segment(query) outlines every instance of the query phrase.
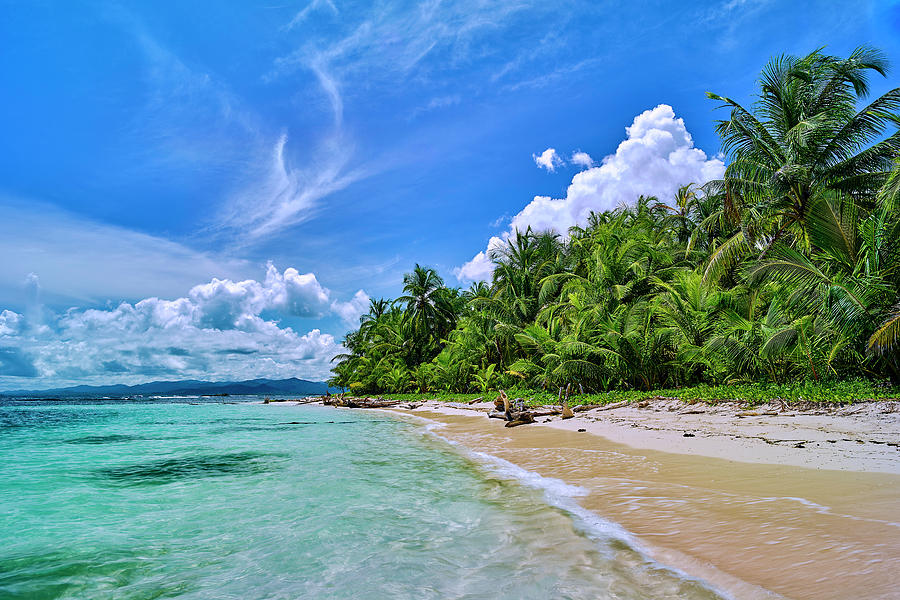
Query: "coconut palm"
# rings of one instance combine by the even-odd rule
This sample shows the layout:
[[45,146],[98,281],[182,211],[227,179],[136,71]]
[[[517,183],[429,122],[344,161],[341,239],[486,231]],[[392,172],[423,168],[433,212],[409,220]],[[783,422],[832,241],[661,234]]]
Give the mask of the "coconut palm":
[[344,336],[345,353],[336,358],[333,382],[356,391],[443,390],[459,392],[520,385],[546,389],[573,382],[592,390],[619,387],[642,389],[696,384],[863,377],[900,379],[900,132],[900,87],[868,101],[868,77],[886,73],[886,60],[875,50],[860,48],[844,59],[817,51],[803,57],[776,57],[762,71],[756,102],[747,109],[729,98],[710,94],[731,111],[717,126],[729,164],[722,180],[681,187],[671,198],[638,197],[629,205],[590,214],[563,239],[557,232],[518,231],[492,252],[493,278],[463,291],[446,287],[436,271],[418,265],[404,277],[404,294],[395,301],[373,300],[357,331]]
[[432,352],[433,345],[452,329],[455,319],[450,295],[446,291],[443,280],[433,268],[426,268],[416,264],[412,272],[405,275],[403,279],[405,295],[398,297],[394,303],[405,305],[404,320],[410,322],[415,342],[413,355],[418,361]]
[[730,162],[725,175],[726,207],[734,207],[741,217],[741,226],[730,238],[716,249],[706,270],[706,278],[717,279],[758,247],[764,256],[772,246],[787,236],[802,252],[809,248],[808,228],[810,216],[824,197],[839,192],[862,208],[870,208],[876,192],[887,180],[893,161],[900,150],[900,131],[885,136],[886,131],[900,124],[900,87],[890,90],[860,109],[856,107],[869,93],[869,72],[886,76],[887,62],[881,52],[862,46],[843,59],[816,51],[804,57],[783,56],[772,59],[762,72],[759,94],[751,111],[732,99],[712,93],[706,94],[731,110],[729,118],[718,122],[716,128]]

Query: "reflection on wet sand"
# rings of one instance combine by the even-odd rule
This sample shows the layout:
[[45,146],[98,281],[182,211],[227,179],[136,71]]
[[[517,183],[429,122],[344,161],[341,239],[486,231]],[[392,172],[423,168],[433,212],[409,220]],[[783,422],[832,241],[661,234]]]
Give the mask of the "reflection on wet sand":
[[731,590],[738,597],[773,597],[759,588],[794,599],[895,598],[900,585],[900,475],[829,471],[737,462],[680,454],[632,449],[597,436],[542,427],[507,429],[484,418],[417,411],[417,415],[445,423],[439,434],[472,450],[489,453],[545,476],[558,478],[590,490],[580,504],[636,534],[656,558]]

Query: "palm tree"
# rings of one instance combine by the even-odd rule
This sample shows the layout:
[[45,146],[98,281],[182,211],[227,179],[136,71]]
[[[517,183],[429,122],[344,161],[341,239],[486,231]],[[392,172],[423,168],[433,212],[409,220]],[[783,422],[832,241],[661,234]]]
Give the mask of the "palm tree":
[[843,59],[816,51],[804,57],[783,56],[775,58],[765,67],[760,80],[760,90],[752,112],[730,98],[711,93],[706,94],[731,109],[730,117],[717,123],[716,128],[730,161],[725,174],[726,208],[734,208],[741,216],[741,227],[714,252],[704,275],[709,279],[717,279],[755,249],[760,247],[763,257],[776,242],[788,235],[801,250],[808,250],[809,217],[823,198],[839,195],[864,208],[871,208],[875,193],[886,181],[893,161],[900,150],[900,131],[884,137],[888,127],[900,124],[900,88],[892,89],[857,111],[857,104],[869,94],[868,75],[872,71],[883,76],[887,73],[887,62],[881,52],[862,46]]
[[867,77],[886,73],[886,62],[878,52],[862,47],[843,59],[816,51],[804,57],[775,57],[763,71],[756,102],[748,110],[729,98],[710,94],[731,111],[717,126],[729,164],[723,180],[682,187],[673,198],[638,197],[633,205],[589,215],[587,222],[570,229],[567,241],[554,232],[519,231],[491,254],[495,267],[491,283],[479,283],[464,291],[446,287],[436,271],[418,266],[404,277],[404,295],[392,302],[377,299],[343,343],[348,352],[336,358],[333,381],[354,390],[403,389],[460,391],[506,387],[519,379],[524,385],[547,388],[571,382],[593,389],[627,387],[644,389],[709,382],[790,381],[864,376],[900,380],[900,132],[900,87],[861,106],[869,91]]
[[398,297],[394,302],[405,304],[404,321],[411,323],[412,331],[416,344],[414,355],[418,363],[426,355],[432,352],[432,346],[452,329],[455,318],[449,296],[446,291],[443,280],[433,268],[426,268],[416,264],[413,271],[405,275],[403,279],[405,295]]
[[672,205],[658,202],[656,206],[670,212],[669,219],[676,224],[676,229],[678,233],[678,241],[683,243],[688,241],[693,227],[692,217],[698,205],[698,196],[695,184],[690,184],[680,187],[676,192]]

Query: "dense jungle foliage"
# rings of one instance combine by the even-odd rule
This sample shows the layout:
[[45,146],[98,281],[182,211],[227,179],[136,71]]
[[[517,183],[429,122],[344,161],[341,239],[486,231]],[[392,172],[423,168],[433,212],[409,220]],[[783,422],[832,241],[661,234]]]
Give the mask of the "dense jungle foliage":
[[552,232],[518,231],[491,257],[495,267],[491,283],[477,282],[468,289],[448,288],[436,271],[418,265],[404,277],[404,295],[394,300],[374,299],[358,330],[346,335],[347,354],[337,357],[331,383],[361,393],[417,391],[484,392],[506,386],[550,390],[569,383],[581,384],[586,391],[639,390],[705,385],[900,379],[900,87],[870,101],[868,77],[887,74],[886,59],[876,50],[861,47],[845,59],[814,52],[805,57],[776,57],[763,69],[755,102],[749,109],[724,96],[707,94],[729,113],[716,126],[728,164],[723,180],[683,187],[671,198],[639,197],[631,206],[591,215],[585,224],[562,235]]

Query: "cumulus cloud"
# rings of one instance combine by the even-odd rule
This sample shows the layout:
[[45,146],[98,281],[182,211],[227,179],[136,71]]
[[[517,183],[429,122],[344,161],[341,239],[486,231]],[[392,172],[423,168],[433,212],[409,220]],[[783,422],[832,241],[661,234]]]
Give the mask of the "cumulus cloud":
[[346,302],[334,301],[331,306],[333,312],[340,316],[344,323],[351,327],[355,327],[359,325],[359,319],[363,314],[367,312],[370,302],[370,297],[362,290],[358,290],[351,300]]
[[300,274],[295,268],[289,268],[280,274],[273,264],[268,264],[265,281],[247,280],[238,282],[215,279],[208,283],[193,287],[187,296],[196,310],[198,322],[201,326],[222,329],[234,327],[243,315],[258,315],[266,310],[274,310],[286,315],[302,317],[322,317],[328,309],[329,292],[319,284],[314,273]]
[[554,172],[556,168],[564,163],[563,159],[558,154],[554,148],[548,148],[540,154],[533,154],[533,159],[538,167],[546,169],[549,172]]
[[582,151],[576,151],[571,155],[570,162],[573,164],[579,166],[583,168],[592,168],[595,164],[592,158],[589,154]]
[[[614,153],[603,158],[600,165],[583,170],[574,176],[564,199],[538,195],[514,217],[502,238],[507,240],[517,229],[552,230],[565,235],[571,226],[584,223],[589,213],[610,210],[622,205],[631,204],[641,195],[668,198],[681,186],[691,183],[701,184],[723,176],[725,167],[723,161],[718,158],[709,158],[703,151],[696,147],[681,118],[677,118],[671,106],[661,104],[636,116],[632,124],[626,128],[626,139],[621,142]],[[489,259],[491,245],[497,245],[492,237],[487,252],[480,252],[469,262],[457,269],[457,277],[470,280],[487,278],[493,269]]]
[[22,316],[15,312],[8,310],[3,310],[0,314],[0,336],[9,336],[18,335],[24,329],[24,320]]
[[454,275],[461,281],[481,281],[490,279],[493,272],[493,265],[491,257],[491,253],[495,250],[501,247],[504,242],[500,237],[494,236],[490,238],[487,249],[476,254],[474,258],[460,267],[458,267],[453,270]]
[[314,380],[328,377],[332,357],[344,350],[332,335],[317,329],[301,334],[279,322],[280,317],[318,318],[333,312],[349,324],[368,306],[368,296],[361,289],[347,302],[338,301],[311,273],[303,274],[292,268],[280,271],[270,263],[263,281],[218,279],[192,287],[186,296],[170,300],[153,297],[107,309],[72,309],[47,321],[40,329],[29,326],[28,317],[9,310],[0,311],[0,382],[6,389],[23,385],[23,378],[38,378],[40,382],[29,385],[55,385],[75,382],[108,383],[113,375],[116,380],[132,384],[151,377],[221,379],[296,376]]

